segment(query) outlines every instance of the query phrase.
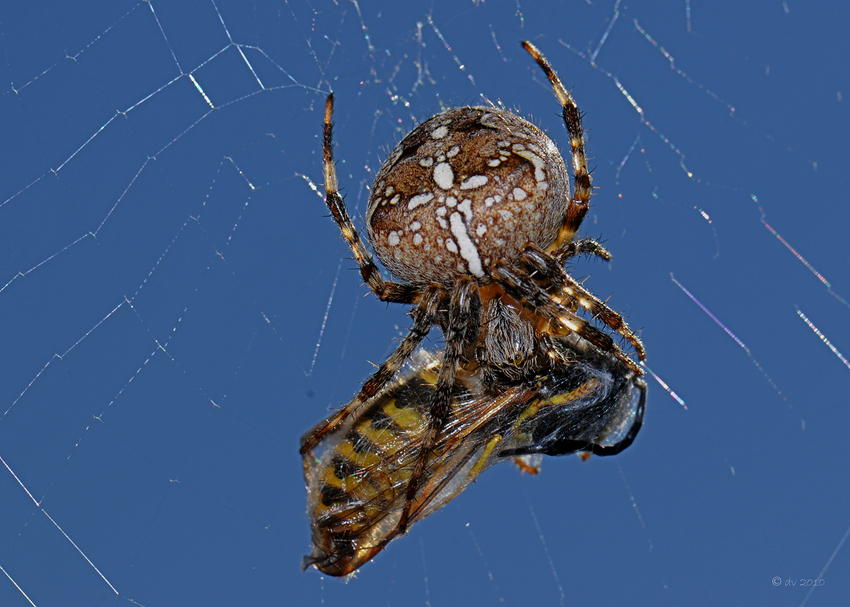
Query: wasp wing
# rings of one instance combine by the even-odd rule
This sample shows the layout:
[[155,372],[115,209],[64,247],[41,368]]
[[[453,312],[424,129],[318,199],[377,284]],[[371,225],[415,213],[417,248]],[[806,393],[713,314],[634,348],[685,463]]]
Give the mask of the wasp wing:
[[[450,417],[425,463],[422,479],[410,506],[408,527],[442,507],[466,488],[483,470],[500,461],[537,453],[556,455],[588,450],[605,456],[620,451],[633,441],[642,420],[645,387],[642,381],[611,356],[603,355],[584,341],[561,342],[561,351],[547,373],[503,387],[497,395],[483,388],[475,369],[459,369],[453,393]],[[421,349],[403,374],[362,409],[303,456],[313,544],[312,555],[305,557],[304,566],[314,565],[329,575],[347,575],[379,553],[399,532],[400,517],[408,497],[408,487],[429,422],[429,405],[441,362],[437,356]]]

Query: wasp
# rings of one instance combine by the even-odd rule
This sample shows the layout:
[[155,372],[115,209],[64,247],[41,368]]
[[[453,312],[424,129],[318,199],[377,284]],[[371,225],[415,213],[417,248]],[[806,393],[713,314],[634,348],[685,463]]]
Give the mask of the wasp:
[[[410,504],[409,526],[424,518],[456,497],[487,468],[499,462],[514,460],[527,471],[526,456],[583,453],[605,456],[619,453],[632,444],[643,422],[646,398],[645,381],[614,358],[599,351],[582,339],[572,335],[553,342],[554,358],[545,373],[504,385],[497,395],[482,389],[481,369],[460,371],[454,387],[450,418],[434,447],[428,452],[421,482]],[[430,401],[442,363],[439,356],[422,349],[396,381],[369,402],[368,406],[324,438],[317,448],[304,454],[303,463],[307,487],[313,550],[303,561],[304,568],[313,565],[326,574],[337,576],[348,575],[379,553],[397,534],[398,524],[408,498],[408,487],[428,426]]]

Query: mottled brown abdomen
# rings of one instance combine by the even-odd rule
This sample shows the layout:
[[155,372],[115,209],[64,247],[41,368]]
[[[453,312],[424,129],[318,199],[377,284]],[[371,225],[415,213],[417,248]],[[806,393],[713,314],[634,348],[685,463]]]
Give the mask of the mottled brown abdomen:
[[509,112],[497,109],[464,107],[451,109],[433,117],[417,127],[399,143],[379,171],[369,199],[366,220],[369,237],[378,258],[391,273],[409,284],[422,285],[437,283],[448,286],[462,276],[474,276],[481,285],[490,282],[489,266],[500,259],[513,264],[526,244],[533,243],[545,249],[554,241],[563,222],[569,200],[569,184],[563,158],[552,140],[533,124]]

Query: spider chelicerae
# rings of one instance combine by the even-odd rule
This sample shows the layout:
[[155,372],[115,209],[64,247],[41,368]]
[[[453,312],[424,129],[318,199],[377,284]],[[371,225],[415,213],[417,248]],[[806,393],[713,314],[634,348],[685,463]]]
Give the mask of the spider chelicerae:
[[[558,454],[581,452],[612,455],[631,445],[642,423],[646,391],[641,368],[611,337],[615,332],[628,342],[639,360],[646,358],[643,345],[623,319],[566,272],[565,263],[582,253],[610,260],[610,255],[595,239],[574,239],[587,212],[592,191],[579,109],[542,53],[530,42],[521,42],[547,76],[560,103],[571,146],[575,192],[570,196],[569,174],[556,144],[537,127],[507,110],[479,107],[453,108],[431,117],[407,135],[384,162],[373,184],[365,218],[369,243],[380,261],[398,281],[385,281],[349,216],[339,191],[332,150],[333,93],[327,97],[323,142],[326,203],[355,256],[366,284],[383,301],[412,305],[413,326],[389,358],[372,374],[352,401],[304,435],[301,447],[312,510],[314,554],[304,560],[335,576],[350,573],[420,519],[452,499],[485,468],[499,460],[537,453]],[[441,355],[415,353],[434,325],[441,328],[446,343]],[[413,355],[414,361],[407,373],[398,373]],[[609,333],[593,325],[593,318],[610,328]]]

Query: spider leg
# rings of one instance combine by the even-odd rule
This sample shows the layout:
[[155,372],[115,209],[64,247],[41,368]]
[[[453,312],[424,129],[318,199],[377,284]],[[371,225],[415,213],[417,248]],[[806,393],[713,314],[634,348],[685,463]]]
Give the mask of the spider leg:
[[522,46],[535,60],[544,72],[552,85],[555,94],[562,107],[562,114],[570,139],[574,179],[574,193],[570,200],[566,214],[557,239],[549,248],[549,252],[559,258],[564,250],[573,240],[589,208],[589,203],[592,193],[592,181],[587,166],[587,161],[584,146],[584,134],[581,122],[581,114],[570,92],[566,90],[557,74],[543,55],[533,44],[527,41],[521,41]]
[[[601,351],[609,353],[622,362],[638,375],[643,375],[643,370],[615,344],[611,336],[595,327],[572,311],[557,298],[539,286],[528,273],[521,270],[510,268],[503,262],[498,262],[491,275],[510,296],[525,304],[530,309],[549,319],[559,328],[563,328],[576,333]],[[560,266],[559,271],[566,275]]]
[[[548,250],[548,254],[534,247],[527,248],[523,254],[524,261],[531,268],[554,280],[554,284],[571,299],[587,309],[632,344],[640,360],[645,360],[645,348],[619,314],[609,308],[568,275],[561,266],[566,259],[582,252],[589,252],[610,260],[610,254],[591,238],[574,242],[575,235],[587,212],[592,191],[592,182],[587,166],[580,112],[571,94],[566,90],[557,74],[539,50],[531,42],[523,41],[522,45],[532,56],[547,76],[562,107],[562,114],[570,139],[574,177],[574,192],[569,204],[560,233]],[[579,334],[598,347],[611,352],[641,374],[639,367],[612,342],[610,347],[606,346],[607,342],[594,332],[605,335],[583,321],[562,305],[559,300],[541,290],[536,295],[530,282],[524,286],[532,298],[552,300],[540,302],[554,312],[553,303],[561,308],[561,315],[565,317],[563,324],[569,328],[574,324]]]
[[412,311],[413,325],[407,335],[392,354],[364,384],[360,391],[351,402],[305,434],[302,438],[300,451],[302,455],[313,448],[324,436],[338,428],[347,417],[358,412],[361,407],[384,388],[427,335],[438,317],[440,304],[444,294],[443,288],[435,285],[425,290],[424,294]]
[[621,315],[612,310],[603,302],[589,292],[567,273],[558,262],[549,254],[533,245],[528,245],[522,253],[522,260],[528,267],[541,273],[549,279],[552,285],[565,294],[568,298],[572,299],[630,342],[638,356],[639,360],[645,360],[645,348],[640,340],[629,327]]
[[333,156],[332,123],[334,94],[330,93],[327,98],[324,119],[323,146],[323,165],[326,194],[325,202],[351,249],[360,267],[360,273],[364,280],[381,301],[400,303],[415,303],[422,297],[422,292],[419,288],[400,283],[386,281],[382,278],[370,252],[354,227],[338,189],[338,183]]
[[451,411],[450,407],[457,369],[464,349],[475,341],[479,334],[480,298],[477,283],[468,276],[457,280],[453,288],[448,313],[448,319],[444,333],[446,346],[436,385],[429,404],[429,426],[422,440],[418,457],[407,487],[407,495],[398,525],[398,533],[405,533],[412,508],[427,460],[449,418]]
[[368,557],[364,561],[369,560],[383,550],[389,542],[406,532],[409,522],[417,492],[420,487],[427,460],[450,416],[452,395],[457,369],[463,350],[477,338],[479,328],[478,324],[480,301],[477,285],[470,277],[458,279],[453,288],[448,313],[448,320],[444,330],[446,345],[435,388],[429,403],[429,424],[419,446],[419,452],[408,482],[404,505],[397,525],[369,550]]
[[597,241],[591,238],[584,238],[577,241],[572,241],[561,247],[558,253],[553,255],[561,266],[570,258],[580,255],[594,255],[599,257],[608,262],[613,258],[609,251],[605,248]]

